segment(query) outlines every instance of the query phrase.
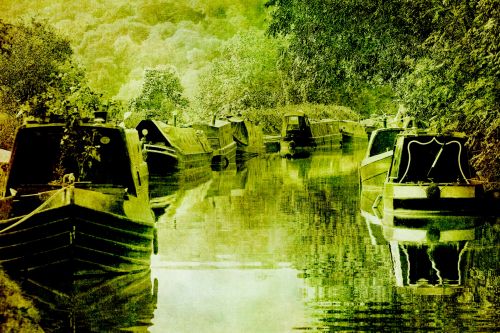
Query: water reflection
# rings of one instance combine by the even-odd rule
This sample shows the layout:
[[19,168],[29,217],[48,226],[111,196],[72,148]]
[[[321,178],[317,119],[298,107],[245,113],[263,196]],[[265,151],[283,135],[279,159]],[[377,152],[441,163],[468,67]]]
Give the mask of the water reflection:
[[34,280],[30,279],[18,281],[25,295],[32,299],[40,314],[41,320],[40,324],[45,332],[105,332],[119,330],[128,330],[136,332],[147,332],[152,323],[153,313],[156,306],[157,286],[151,279],[150,271],[146,272],[110,277],[81,278],[70,281],[66,280],[62,281],[53,276],[50,280]]
[[[158,220],[160,251],[154,259],[153,270],[159,281],[158,307],[155,312],[151,332],[194,332],[404,331],[421,330],[464,331],[489,330],[496,325],[494,317],[498,302],[498,228],[496,224],[486,224],[475,229],[448,234],[448,243],[424,245],[385,239],[383,230],[373,230],[375,225],[361,217],[358,166],[364,152],[363,148],[328,152],[316,152],[306,159],[288,160],[271,155],[250,160],[241,168],[212,174],[209,180],[182,193]],[[401,263],[418,262],[417,269]]]

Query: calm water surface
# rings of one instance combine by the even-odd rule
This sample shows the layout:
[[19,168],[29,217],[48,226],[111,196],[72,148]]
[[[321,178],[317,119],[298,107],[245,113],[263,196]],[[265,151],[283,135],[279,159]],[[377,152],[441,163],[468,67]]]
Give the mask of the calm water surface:
[[[497,331],[499,286],[498,269],[498,225],[488,223],[477,228],[474,240],[468,240],[460,256],[448,254],[464,246],[461,242],[445,244],[452,251],[441,251],[436,258],[459,268],[460,282],[452,286],[416,287],[402,285],[398,274],[401,269],[395,266],[395,245],[376,239],[370,225],[359,214],[359,189],[357,167],[364,154],[363,148],[349,151],[319,152],[306,159],[290,160],[270,156],[249,160],[243,169],[214,173],[211,179],[194,187],[181,188],[171,197],[172,203],[159,220],[160,251],[154,259],[153,275],[158,279],[158,298],[150,332],[246,332],[425,331],[464,332]],[[424,254],[414,260],[419,260],[432,250],[417,244],[413,247]],[[447,275],[441,267],[441,275]]]
[[[92,329],[103,331],[119,328],[132,331],[171,332],[331,332],[343,331],[390,332],[415,331],[464,332],[499,332],[499,223],[486,223],[475,229],[473,239],[431,247],[415,244],[386,243],[360,215],[357,167],[364,154],[364,148],[347,151],[319,152],[306,159],[289,160],[270,155],[252,159],[239,169],[213,173],[211,178],[202,182],[178,184],[174,189],[165,184],[163,199],[169,204],[158,220],[159,254],[154,256],[151,275],[111,282],[114,287],[100,289],[103,301],[79,311],[79,316],[93,323]],[[405,263],[401,254],[411,253],[412,268],[410,283],[405,283],[403,278]],[[424,272],[417,288],[418,272]],[[442,285],[432,286],[437,280]]]

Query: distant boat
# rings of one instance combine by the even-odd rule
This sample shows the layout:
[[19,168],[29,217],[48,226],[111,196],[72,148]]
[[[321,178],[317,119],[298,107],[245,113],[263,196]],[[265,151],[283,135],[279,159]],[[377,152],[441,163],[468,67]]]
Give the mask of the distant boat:
[[211,163],[213,168],[220,169],[225,169],[227,166],[236,162],[236,155],[237,145],[233,138],[233,133],[231,123],[227,121],[216,120],[211,123],[196,123],[192,125],[193,128],[204,132],[213,150],[213,153]]
[[342,135],[339,126],[339,121],[328,119],[317,121],[309,120],[308,116],[301,112],[293,112],[285,115],[283,120],[281,133],[280,148],[280,155],[283,157],[294,157],[307,156],[314,149],[322,147],[340,147],[342,140]]
[[193,177],[197,177],[197,174],[202,174],[210,172],[210,166],[212,162],[213,150],[206,136],[203,131],[192,128],[184,128],[168,125],[160,121],[152,120],[142,120],[136,127],[140,138],[143,143],[143,149],[146,155],[146,159],[149,169],[150,175],[154,177],[168,176],[175,172],[188,170],[192,173]]
[[276,153],[280,151],[280,135],[274,135],[268,134],[270,135],[264,135],[264,141],[265,149],[267,153]]
[[463,230],[475,227],[478,223],[483,222],[494,214],[492,208],[496,205],[484,193],[483,184],[473,177],[473,171],[469,163],[469,159],[465,143],[467,139],[464,134],[443,134],[414,129],[405,131],[398,135],[395,142],[394,153],[382,194],[374,201],[373,208],[382,215],[382,224],[386,227],[390,227],[388,237],[393,240],[404,241],[408,236],[414,241],[442,241],[450,237],[454,230]]
[[347,120],[339,120],[339,129],[342,135],[342,145],[344,146],[349,144],[353,144],[365,142],[369,139],[365,127],[360,123],[355,121]]
[[262,128],[256,124],[248,120],[243,119],[239,117],[231,117],[227,119],[231,124],[233,134],[233,138],[237,145],[237,162],[242,162],[265,152],[264,137]]
[[19,128],[15,140],[5,190],[9,195],[0,199],[0,264],[10,272],[32,275],[81,275],[131,273],[150,269],[150,257],[154,247],[155,225],[154,215],[149,207],[148,188],[148,168],[142,157],[137,132],[101,122],[76,123],[72,126],[59,122],[44,123],[38,122],[26,123]]

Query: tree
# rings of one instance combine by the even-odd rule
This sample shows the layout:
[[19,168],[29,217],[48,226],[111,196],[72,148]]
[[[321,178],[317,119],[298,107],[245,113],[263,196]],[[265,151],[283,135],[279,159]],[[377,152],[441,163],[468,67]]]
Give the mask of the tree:
[[183,89],[177,73],[173,67],[162,67],[158,68],[145,70],[144,82],[141,94],[133,100],[131,108],[136,112],[143,113],[146,118],[153,118],[166,121],[172,118],[174,111],[182,111],[186,109],[189,103],[187,99],[182,95]]
[[72,56],[72,50],[68,41],[58,36],[47,26],[39,22],[33,21],[29,24],[11,25],[0,22],[0,46],[0,69],[0,86],[2,97],[8,98],[12,97],[17,103],[21,104],[46,91],[50,85],[54,83],[53,79],[61,73],[60,67]]
[[433,30],[423,45],[428,51],[427,56],[417,60],[412,72],[398,83],[398,92],[412,114],[420,118],[431,118],[443,128],[467,132],[470,146],[474,152],[473,163],[484,178],[497,182],[500,180],[500,103],[499,99],[500,47],[500,29],[499,25],[500,9],[496,0],[484,0],[480,1],[450,1],[445,3],[435,2],[432,11],[434,15],[434,23]]
[[[281,64],[296,89],[296,98],[307,101],[328,103],[337,102],[350,106],[363,105],[363,92],[369,97],[398,98],[397,102],[404,104],[410,114],[422,119],[431,120],[442,128],[467,132],[470,139],[468,143],[474,152],[473,163],[486,179],[497,182],[500,177],[499,101],[498,76],[500,72],[499,39],[500,33],[499,24],[500,11],[497,0],[408,1],[404,0],[371,1],[351,0],[313,0],[309,1],[291,0],[271,0],[266,4],[271,10],[272,19],[268,32],[273,36],[286,36],[290,42],[282,57]],[[373,88],[385,86],[392,89],[394,93],[373,94]]]
[[286,92],[280,72],[276,67],[281,41],[270,39],[264,35],[263,31],[255,29],[249,29],[248,31],[237,34],[222,45],[219,51],[219,56],[201,72],[200,79],[198,101],[202,109],[212,114],[217,113],[229,114],[252,108],[257,109],[274,107],[280,104],[284,104],[286,100]]
[[9,149],[13,141],[14,133],[20,121],[16,116],[25,105],[24,110],[33,115],[40,115],[46,111],[45,103],[52,98],[52,94],[47,92],[51,89],[56,89],[58,78],[62,76],[61,66],[70,58],[72,51],[68,42],[55,34],[52,30],[42,23],[34,21],[28,24],[7,24],[0,20],[0,79],[0,111],[2,126],[0,137],[1,148]]
[[[428,35],[429,18],[421,13],[422,5],[418,2],[391,0],[382,2],[343,0],[313,0],[309,1],[291,0],[271,0],[266,4],[271,10],[271,21],[268,31],[271,36],[286,35],[290,42],[282,57],[281,64],[288,73],[295,88],[296,99],[305,102],[336,103],[354,106],[352,102],[360,92],[375,87],[392,84],[407,71],[409,60],[420,51],[416,46]],[[414,17],[418,12],[418,20]]]
[[90,89],[87,83],[84,70],[75,64],[72,59],[72,50],[68,41],[58,35],[44,23],[33,21],[28,24],[7,24],[0,21],[0,79],[0,147],[6,149],[10,149],[15,131],[23,116],[45,117],[55,114],[68,118],[74,116],[75,110],[79,117],[91,116],[92,111],[103,109],[105,105],[100,95]]

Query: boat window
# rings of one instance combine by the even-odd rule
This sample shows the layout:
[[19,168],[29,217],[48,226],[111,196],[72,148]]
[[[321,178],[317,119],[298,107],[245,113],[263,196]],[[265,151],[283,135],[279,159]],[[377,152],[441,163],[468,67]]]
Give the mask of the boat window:
[[288,116],[287,126],[287,130],[299,130],[300,128],[300,124],[299,117],[297,116],[290,116],[289,118]]
[[395,140],[397,136],[401,131],[401,129],[393,129],[385,131],[387,130],[377,132],[373,139],[371,143],[370,149],[369,156],[372,156],[380,154],[393,149]]
[[20,130],[16,140],[11,174],[8,181],[11,188],[18,188],[26,185],[43,184],[60,184],[64,175],[73,174],[77,182],[85,182],[96,185],[103,184],[128,188],[130,193],[135,194],[135,188],[130,166],[130,160],[124,138],[121,131],[113,128],[92,127],[88,126],[79,128],[78,142],[72,144],[67,140],[63,140],[63,126],[51,126],[49,127],[27,128]]
[[428,137],[426,138],[410,138],[406,140],[403,149],[401,158],[399,174],[401,178],[398,182],[428,182],[430,181],[444,183],[460,182],[465,181],[471,177],[467,156],[463,141],[452,139],[442,139],[434,137]]

